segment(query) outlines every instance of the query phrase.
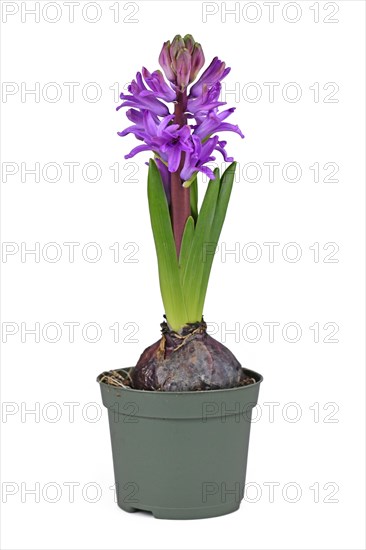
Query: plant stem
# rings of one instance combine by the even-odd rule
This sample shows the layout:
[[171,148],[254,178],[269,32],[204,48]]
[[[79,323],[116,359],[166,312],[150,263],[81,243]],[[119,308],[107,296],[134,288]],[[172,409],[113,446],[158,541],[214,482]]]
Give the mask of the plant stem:
[[[179,257],[182,237],[187,219],[191,215],[190,202],[190,189],[182,186],[183,181],[180,177],[180,172],[184,163],[184,153],[182,153],[180,165],[177,171],[171,174],[171,203],[170,210],[175,243],[178,259]],[[186,117],[185,113],[187,105],[187,92],[177,92],[177,100],[174,113],[175,117],[173,123],[178,124],[182,126],[186,124]]]

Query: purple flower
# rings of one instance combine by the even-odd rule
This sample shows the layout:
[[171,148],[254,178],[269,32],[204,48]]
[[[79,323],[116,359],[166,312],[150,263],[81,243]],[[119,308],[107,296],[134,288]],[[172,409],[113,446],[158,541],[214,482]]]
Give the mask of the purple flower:
[[190,130],[188,126],[184,126],[178,130],[170,131],[175,125],[171,125],[167,130],[162,138],[160,138],[159,149],[162,152],[161,157],[166,161],[170,172],[175,172],[178,170],[181,159],[181,153],[191,151],[192,147],[190,138],[191,134]]
[[208,112],[206,117],[203,119],[201,123],[194,127],[194,133],[204,140],[208,135],[209,136],[216,132],[225,131],[232,131],[239,134],[243,138],[245,138],[238,126],[231,124],[223,122],[227,117],[235,111],[235,108],[231,108],[219,113],[215,112],[215,109]]
[[122,137],[130,133],[133,133],[137,139],[141,140],[145,140],[146,133],[143,118],[143,112],[136,109],[129,109],[126,111],[126,115],[129,120],[134,123],[133,125],[128,127],[124,130],[120,132],[116,132]]
[[215,157],[211,155],[218,142],[218,136],[209,139],[203,144],[198,136],[194,135],[192,136],[193,150],[187,153],[186,152],[183,168],[181,172],[181,178],[187,183],[197,172],[201,172],[207,175],[211,179],[215,178],[214,174],[211,169],[203,165],[208,162],[215,160]]
[[225,162],[233,162],[234,160],[234,158],[233,157],[229,157],[226,152],[225,147],[227,143],[226,141],[218,141],[216,146],[215,149],[216,150],[220,152],[224,158]]
[[167,84],[161,71],[157,70],[152,73],[150,73],[146,68],[142,68],[142,73],[143,77],[147,84],[155,94],[159,98],[164,100],[168,102],[173,102],[176,98],[176,94]]
[[139,71],[136,75],[136,80],[132,81],[128,88],[131,95],[126,95],[121,93],[120,98],[126,101],[116,108],[117,112],[120,108],[128,106],[150,111],[159,116],[164,116],[169,114],[168,107],[158,99],[156,94],[153,90],[148,90],[144,84],[141,73]]
[[187,107],[188,111],[194,115],[194,118],[199,119],[206,115],[210,110],[215,109],[221,106],[225,105],[225,102],[218,101],[221,89],[221,85],[218,81],[210,88],[205,84],[203,86],[201,95],[196,97],[189,95],[187,103]]
[[210,179],[214,178],[213,172],[207,167],[207,163],[215,160],[214,152],[218,150],[226,162],[234,160],[226,152],[226,141],[219,140],[218,132],[230,131],[244,137],[239,127],[225,121],[234,112],[234,108],[218,111],[227,103],[220,101],[221,81],[230,71],[222,61],[215,57],[196,83],[187,89],[197,76],[204,63],[204,55],[200,44],[196,43],[191,35],[187,35],[183,38],[178,34],[172,42],[165,41],[158,60],[169,82],[167,83],[162,72],[158,70],[151,73],[145,68],[138,72],[128,88],[129,94],[121,94],[122,104],[116,108],[129,107],[125,114],[132,124],[117,134],[123,136],[132,133],[142,144],[132,149],[124,158],[131,158],[142,151],[150,151],[154,153],[168,199],[170,195],[170,173],[175,173],[183,162],[180,178],[188,186],[193,177],[199,172],[205,173]]
[[130,130],[133,133],[137,134],[145,141],[145,145],[141,145],[132,149],[130,153],[124,156],[128,159],[143,151],[149,150],[153,152],[157,155],[167,164],[169,172],[177,172],[181,158],[181,153],[190,151],[192,147],[190,140],[191,131],[187,125],[180,128],[178,124],[169,124],[175,116],[170,114],[157,123],[149,111],[145,111],[135,128]]
[[230,68],[225,68],[225,63],[221,61],[216,57],[215,57],[209,66],[204,72],[196,83],[194,84],[190,90],[190,97],[197,97],[201,95],[203,91],[204,86],[212,87],[218,82],[219,82],[230,72]]

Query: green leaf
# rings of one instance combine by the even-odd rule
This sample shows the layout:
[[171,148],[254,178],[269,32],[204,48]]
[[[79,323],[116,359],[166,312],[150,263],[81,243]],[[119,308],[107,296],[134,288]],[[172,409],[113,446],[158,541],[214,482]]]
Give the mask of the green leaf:
[[180,271],[180,278],[182,282],[184,276],[193,238],[194,234],[194,221],[192,216],[189,216],[186,223],[182,238],[180,253],[179,261]]
[[197,176],[196,176],[190,187],[190,200],[191,214],[193,218],[195,223],[196,223],[198,216],[198,191],[197,180]]
[[230,198],[234,180],[236,166],[236,162],[233,162],[226,170],[221,178],[220,185],[220,189],[216,206],[214,218],[212,223],[209,241],[206,246],[206,254],[202,279],[201,283],[200,296],[198,307],[203,311],[204,302],[206,296],[209,278],[216,249],[226,215],[228,205]]
[[193,322],[200,321],[202,316],[202,309],[200,308],[201,298],[200,296],[203,277],[206,266],[205,258],[206,246],[210,241],[211,229],[214,218],[217,200],[220,189],[220,180],[219,171],[215,169],[215,180],[211,180],[208,184],[204,199],[198,216],[193,239],[184,275],[182,280],[183,284],[183,290],[186,306],[188,318],[188,322]]
[[178,330],[187,322],[187,318],[180,278],[180,274],[169,210],[167,201],[161,178],[160,173],[154,160],[150,159],[148,177],[148,198],[151,222],[157,255],[159,275],[160,287],[166,315],[170,327],[174,330]]

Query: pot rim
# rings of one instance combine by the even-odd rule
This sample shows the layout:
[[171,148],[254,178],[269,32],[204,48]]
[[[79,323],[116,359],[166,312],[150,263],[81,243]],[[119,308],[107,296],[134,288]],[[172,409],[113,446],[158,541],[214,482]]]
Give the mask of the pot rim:
[[[242,391],[249,388],[253,388],[261,384],[264,378],[261,374],[249,369],[242,367],[242,370],[248,375],[253,377],[256,381],[255,383],[244,386],[235,386],[237,387],[208,390],[180,391],[167,391],[145,390],[140,390],[129,387],[128,386],[124,387],[117,386],[103,382],[99,380],[106,370],[99,374],[96,380],[103,387],[116,390],[133,392],[135,394],[144,395],[148,394],[153,395],[191,395],[198,395],[196,394],[204,395],[219,394],[223,392],[234,391]],[[126,367],[128,368],[112,369],[118,372],[125,371],[123,372],[128,372],[135,367]]]

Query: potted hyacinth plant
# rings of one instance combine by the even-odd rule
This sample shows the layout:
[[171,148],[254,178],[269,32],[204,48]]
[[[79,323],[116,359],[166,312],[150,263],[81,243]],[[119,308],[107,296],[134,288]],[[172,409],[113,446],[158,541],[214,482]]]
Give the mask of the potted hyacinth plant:
[[[118,504],[125,511],[149,510],[155,517],[181,519],[211,517],[226,514],[238,509],[243,496],[252,409],[257,403],[261,375],[244,368],[229,349],[209,335],[203,317],[203,309],[214,254],[226,214],[234,180],[235,162],[226,152],[226,142],[220,138],[221,132],[233,132],[244,138],[240,128],[226,121],[235,108],[221,110],[226,103],[220,101],[221,82],[231,69],[216,57],[197,79],[205,61],[202,48],[190,35],[178,36],[163,45],[159,58],[162,69],[151,73],[145,68],[136,75],[117,110],[127,107],[126,115],[132,124],[120,132],[120,137],[132,133],[141,143],[125,156],[126,160],[144,151],[150,151],[147,181],[149,210],[156,250],[161,294],[165,312],[160,339],[145,349],[134,367],[103,372],[98,378],[104,404],[108,409]],[[223,174],[209,167],[218,151],[229,165]],[[209,179],[200,209],[198,205],[199,173]]]

